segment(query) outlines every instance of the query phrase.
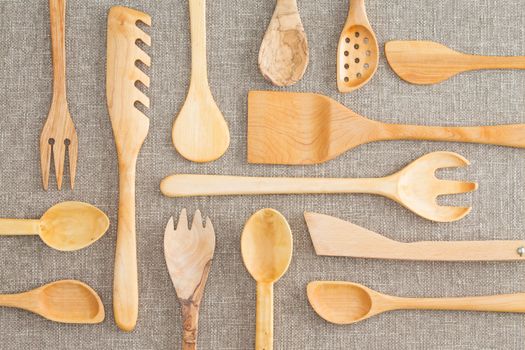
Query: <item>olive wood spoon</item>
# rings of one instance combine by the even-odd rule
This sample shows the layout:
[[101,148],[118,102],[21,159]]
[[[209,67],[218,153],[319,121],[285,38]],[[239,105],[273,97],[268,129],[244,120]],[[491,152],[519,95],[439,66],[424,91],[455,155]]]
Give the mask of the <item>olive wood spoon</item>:
[[23,309],[39,315],[49,320],[62,323],[83,324],[93,324],[102,322],[105,317],[104,307],[98,294],[89,286],[79,281],[71,280],[62,280],[54,282],[24,293],[14,294],[0,295],[0,306],[10,307]]
[[367,119],[328,97],[319,94],[263,91],[250,91],[248,101],[248,162],[253,163],[282,164],[316,164],[330,160],[351,149],[360,145],[375,141],[396,140],[422,140],[479,143],[525,148],[525,124],[470,127],[449,127],[387,124]]
[[61,251],[72,251],[84,248],[92,244],[105,234],[109,226],[109,220],[105,213],[90,204],[79,202],[63,202],[49,208],[39,220],[21,219],[0,219],[0,235],[39,235],[42,240],[50,247]]
[[299,14],[296,0],[277,0],[276,6],[271,20],[263,39],[259,53],[259,67],[263,76],[274,85],[279,86],[289,86],[294,84],[302,78],[306,70],[309,60],[309,55],[307,39],[301,19]]
[[318,315],[329,322],[339,324],[352,324],[387,311],[407,309],[432,310],[484,311],[489,312],[502,312],[525,313],[525,293],[507,294],[488,296],[482,296],[455,298],[404,298],[382,294],[359,284],[347,282],[316,281],[308,283],[307,292],[309,302]]
[[248,271],[257,282],[256,332],[255,350],[273,350],[273,284],[282,277],[287,270],[292,258],[293,244],[291,230],[283,215],[272,209],[262,209],[254,214],[246,223],[241,239],[241,251],[244,263]]
[[462,72],[476,70],[499,69],[525,69],[525,56],[510,56],[506,57],[498,56],[484,56],[467,54],[455,51],[441,44],[430,41],[390,41],[385,44],[385,52],[388,63],[397,75],[402,79],[410,83],[419,85],[436,84],[444,81]]

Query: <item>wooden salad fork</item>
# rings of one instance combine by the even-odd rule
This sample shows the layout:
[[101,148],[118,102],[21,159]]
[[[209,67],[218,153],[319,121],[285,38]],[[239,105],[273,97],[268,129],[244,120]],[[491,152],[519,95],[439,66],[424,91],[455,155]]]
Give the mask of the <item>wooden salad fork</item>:
[[161,192],[168,197],[201,196],[206,195],[243,195],[266,194],[301,194],[312,193],[316,194],[333,193],[366,193],[379,195],[392,199],[417,214],[427,219],[440,222],[449,222],[461,219],[470,212],[471,207],[440,206],[436,201],[437,196],[464,193],[476,190],[478,184],[470,182],[443,180],[435,177],[436,170],[443,168],[463,167],[469,164],[468,160],[455,153],[449,152],[435,152],[423,156],[416,160],[400,171],[389,176],[371,179],[284,178],[243,177],[229,176],[197,175],[173,175],[166,178],[161,182]]
[[69,163],[70,181],[71,189],[75,188],[74,187],[78,154],[78,139],[74,124],[69,112],[66,93],[66,65],[65,42],[65,16],[66,0],[49,0],[52,46],[53,68],[54,72],[53,79],[53,97],[49,113],[40,137],[40,153],[43,187],[46,191],[48,188],[51,159],[53,154],[57,186],[60,191],[62,185],[66,151],[67,148]]

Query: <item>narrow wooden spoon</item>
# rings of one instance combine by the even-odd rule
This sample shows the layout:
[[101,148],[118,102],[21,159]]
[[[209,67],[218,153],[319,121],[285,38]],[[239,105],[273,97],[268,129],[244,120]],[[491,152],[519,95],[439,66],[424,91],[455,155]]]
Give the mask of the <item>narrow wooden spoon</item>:
[[347,282],[315,281],[308,284],[307,291],[309,302],[318,315],[329,322],[339,324],[352,324],[387,311],[406,309],[431,310],[450,310],[473,311],[525,313],[525,293],[508,294],[457,298],[402,298],[379,293],[359,284]]
[[309,56],[307,40],[303,25],[299,15],[297,4],[296,0],[277,0],[275,10],[262,42],[259,53],[259,65],[262,75],[273,84],[277,86],[289,86],[294,84],[302,78],[306,70],[309,60]]
[[389,64],[396,74],[402,79],[410,83],[422,85],[439,83],[465,71],[489,69],[525,69],[525,56],[511,56],[507,57],[495,56],[486,56],[472,55],[458,52],[438,43],[430,41],[390,41],[385,44],[385,53]]
[[93,324],[102,322],[105,317],[104,307],[97,293],[89,286],[79,281],[71,280],[62,280],[51,283],[30,291],[18,294],[0,295],[0,306],[19,308],[32,312],[52,321],[63,323],[86,324]]
[[60,251],[72,251],[84,248],[92,244],[105,234],[109,226],[109,219],[104,212],[89,204],[80,202],[62,202],[48,209],[44,215],[39,220],[19,219],[0,219],[0,235],[39,235],[42,240],[49,246]]
[[377,40],[374,32],[368,20],[364,0],[350,0],[348,16],[340,37],[337,52],[337,87],[340,92],[350,92],[359,88],[366,84],[374,75],[378,67],[379,51]]
[[190,87],[185,102],[174,123],[172,131],[172,138],[174,146],[183,157],[193,162],[208,162],[220,158],[226,151],[230,142],[229,130],[222,114],[214,100],[209,86],[207,72],[206,41],[206,23],[205,0],[189,0],[190,9],[192,60]]
[[353,148],[374,141],[397,140],[422,140],[479,143],[525,148],[525,124],[471,127],[450,127],[386,124],[371,120],[361,116],[330,98],[319,94],[263,91],[250,91],[248,101],[248,162],[253,163],[282,164],[314,164],[328,161]]
[[246,223],[241,239],[241,251],[244,263],[248,271],[257,282],[256,334],[255,350],[273,350],[273,284],[282,277],[287,270],[292,258],[293,244],[291,230],[284,216],[275,210],[271,209],[262,209],[254,214]]

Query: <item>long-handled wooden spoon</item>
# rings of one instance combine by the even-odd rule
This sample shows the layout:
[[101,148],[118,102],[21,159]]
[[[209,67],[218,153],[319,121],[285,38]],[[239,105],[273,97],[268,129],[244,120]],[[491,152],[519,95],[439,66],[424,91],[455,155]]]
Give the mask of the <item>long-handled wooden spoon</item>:
[[172,138],[174,146],[183,157],[193,162],[208,162],[220,158],[226,151],[231,141],[227,124],[212,95],[208,82],[206,48],[206,23],[205,0],[189,0],[190,11],[192,56],[191,79],[188,93],[183,106],[175,120],[172,131]]
[[63,323],[86,324],[93,324],[102,322],[105,317],[104,307],[97,293],[89,286],[79,281],[71,280],[62,280],[51,283],[30,291],[18,294],[0,295],[0,306],[10,307],[23,309],[32,312],[52,321]]
[[394,140],[422,140],[479,143],[525,148],[525,124],[471,127],[447,127],[389,124],[382,123],[365,118],[326,96],[310,93],[272,92],[268,91],[250,91],[248,101],[248,162],[253,163],[284,164],[312,164],[321,163],[334,158],[348,150],[363,144],[375,141]]
[[525,56],[508,56],[510,57],[472,55],[458,52],[438,43],[430,41],[390,41],[385,44],[385,53],[389,64],[396,74],[402,79],[410,83],[422,85],[423,84],[435,84],[446,80],[460,73],[467,71],[489,69],[525,69]]
[[194,219],[190,230],[188,223],[186,209],[182,209],[176,230],[174,227],[174,219],[170,219],[165,230],[164,245],[165,258],[171,278],[182,308],[183,326],[183,350],[193,350],[197,348],[197,336],[200,305],[211,266],[215,248],[215,233],[210,219],[206,217],[206,223],[204,227],[200,210],[195,212]]
[[0,219],[0,235],[39,235],[42,240],[49,246],[60,251],[72,251],[84,248],[92,244],[105,234],[109,226],[109,219],[104,212],[89,204],[80,202],[62,202],[48,209],[44,215],[39,220],[21,219]]
[[465,166],[469,164],[468,160],[457,154],[450,152],[434,152],[419,158],[397,173],[382,178],[368,179],[291,178],[274,178],[196,175],[173,175],[164,179],[161,184],[161,191],[165,196],[174,197],[208,195],[286,194],[323,193],[367,193],[380,195],[392,199],[419,215],[430,220],[445,222],[459,220],[470,212],[470,207],[439,206],[435,200],[439,195],[462,193],[477,190],[477,183],[443,180],[435,178],[436,169]]
[[507,294],[488,296],[482,296],[455,298],[403,298],[382,294],[359,284],[347,282],[315,281],[308,284],[307,293],[309,302],[318,315],[329,322],[339,324],[352,324],[387,311],[406,309],[431,310],[450,310],[473,311],[525,313],[525,293]]
[[277,86],[289,86],[294,84],[302,78],[306,70],[309,60],[309,56],[307,40],[303,25],[299,15],[297,4],[296,0],[277,0],[275,10],[262,42],[259,53],[259,66],[262,73],[265,78]]
[[348,16],[340,37],[337,52],[337,87],[340,92],[350,92],[363,86],[372,78],[378,68],[379,50],[377,40],[374,32],[368,20],[365,7],[364,0],[350,0]]
[[254,214],[246,223],[241,239],[241,251],[244,263],[248,271],[257,282],[256,332],[255,350],[273,350],[273,284],[282,277],[287,270],[292,258],[293,244],[291,230],[284,216],[275,210],[271,209],[262,209]]
[[496,261],[525,260],[525,241],[498,240],[494,241],[429,241],[405,243],[393,240],[346,221],[326,215],[306,212],[304,214],[315,250],[317,255],[330,256],[342,256],[364,258],[435,261]]

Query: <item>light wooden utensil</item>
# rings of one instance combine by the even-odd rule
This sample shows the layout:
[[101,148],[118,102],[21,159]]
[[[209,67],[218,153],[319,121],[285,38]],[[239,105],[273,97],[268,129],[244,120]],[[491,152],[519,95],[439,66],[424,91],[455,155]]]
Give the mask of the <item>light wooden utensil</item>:
[[98,294],[89,286],[79,281],[71,280],[60,280],[27,292],[16,294],[0,295],[0,306],[10,307],[23,309],[41,316],[49,320],[62,323],[83,324],[93,324],[102,322],[105,317],[104,307]]
[[174,226],[173,216],[169,221],[165,230],[164,243],[165,258],[171,278],[181,305],[183,322],[183,335],[182,350],[192,350],[197,348],[198,323],[200,306],[215,250],[215,233],[210,219],[206,217],[206,223],[204,227],[201,214],[197,209],[194,215],[194,221],[189,229],[186,209],[182,209],[176,230]]
[[506,57],[496,56],[486,56],[472,55],[458,52],[438,43],[430,41],[390,41],[385,44],[385,53],[389,64],[396,74],[402,79],[410,83],[422,85],[439,83],[448,79],[458,74],[466,71],[490,69],[525,69],[525,56],[510,56]]
[[348,16],[340,37],[337,52],[337,87],[340,92],[350,92],[359,88],[366,84],[373,76],[377,70],[379,55],[379,50],[376,37],[367,17],[364,0],[350,0]]
[[507,294],[488,296],[479,296],[456,298],[404,298],[381,294],[362,285],[348,282],[315,281],[308,284],[307,293],[310,304],[319,316],[329,322],[339,324],[352,324],[387,311],[407,309],[428,310],[449,310],[472,311],[502,312],[525,313],[525,293]]
[[363,144],[375,141],[396,140],[422,140],[479,143],[525,148],[525,124],[471,127],[447,127],[389,124],[382,123],[365,118],[326,96],[309,93],[276,92],[264,91],[250,91],[248,101],[248,162],[253,163],[282,164],[317,164],[333,159],[348,150]]
[[48,190],[49,176],[51,164],[51,158],[53,154],[57,185],[59,191],[62,185],[66,152],[66,148],[68,152],[70,179],[71,188],[73,189],[75,181],[78,152],[78,139],[74,124],[69,112],[66,93],[66,64],[65,41],[65,18],[66,0],[49,0],[52,47],[53,71],[53,96],[49,113],[40,137],[40,154],[43,189]]
[[108,17],[107,62],[107,102],[117,150],[119,167],[119,203],[113,298],[115,319],[117,324],[122,330],[129,331],[134,329],[138,315],[138,286],[136,252],[135,215],[135,177],[138,154],[148,133],[149,127],[149,119],[134,106],[137,102],[142,103],[145,107],[149,107],[149,98],[135,86],[137,80],[149,88],[150,78],[136,66],[137,60],[150,67],[151,60],[149,56],[135,44],[138,39],[147,45],[151,46],[151,38],[135,25],[139,21],[150,27],[152,21],[149,15],[132,9],[118,6],[110,9]]
[[435,152],[423,156],[416,160],[400,171],[387,177],[368,179],[287,178],[240,177],[232,176],[197,175],[173,175],[166,178],[161,182],[161,192],[168,197],[201,196],[206,195],[236,195],[279,194],[367,193],[379,195],[392,199],[417,214],[429,220],[444,222],[456,221],[470,213],[471,207],[464,207],[442,206],[437,204],[436,199],[440,195],[463,193],[476,190],[478,184],[470,182],[443,180],[435,177],[436,170],[442,168],[462,167],[469,164],[468,160],[455,153],[449,152]]
[[92,244],[105,234],[109,226],[109,219],[104,212],[89,204],[80,202],[62,202],[48,209],[44,215],[39,220],[19,219],[0,219],[0,235],[14,236],[15,235],[39,235],[42,240],[50,247],[61,251],[72,251],[84,248]]
[[188,93],[183,106],[175,120],[172,132],[173,143],[178,152],[186,159],[196,162],[208,162],[220,158],[226,151],[231,141],[227,124],[213,97],[208,83],[206,49],[206,21],[205,0],[189,0],[190,11],[192,56],[191,79]]
[[241,251],[244,263],[248,271],[257,282],[256,332],[255,350],[273,350],[273,284],[281,278],[287,270],[292,258],[293,246],[292,234],[288,223],[282,214],[272,209],[262,209],[254,214],[247,222],[244,228],[241,239]]
[[337,218],[321,214],[306,212],[304,214],[313,243],[317,255],[385,259],[436,261],[498,261],[525,260],[525,241],[498,240],[494,241],[427,241],[407,243],[395,241],[359,226]]
[[306,70],[309,60],[309,53],[307,39],[301,19],[299,14],[296,0],[277,0],[276,6],[271,20],[262,42],[259,53],[259,67],[263,76],[273,84],[277,86],[289,86],[294,84],[302,78]]

